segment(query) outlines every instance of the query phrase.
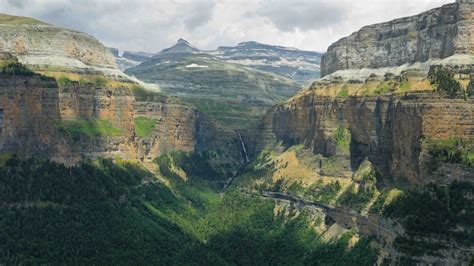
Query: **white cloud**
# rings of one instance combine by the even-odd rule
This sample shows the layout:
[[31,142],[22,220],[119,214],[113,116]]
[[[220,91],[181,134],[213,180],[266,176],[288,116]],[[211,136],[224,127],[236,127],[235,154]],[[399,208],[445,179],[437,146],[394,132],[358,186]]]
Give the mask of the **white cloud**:
[[416,14],[434,7],[455,1],[453,0],[278,0],[104,0],[0,0],[0,12],[10,14],[33,17],[56,25],[86,32],[96,37],[107,45],[124,50],[156,52],[173,44],[178,38],[185,38],[199,48],[212,49],[220,45],[234,45],[240,42],[252,40],[270,44],[275,44],[309,50],[324,51],[333,42],[357,30],[362,26],[385,21],[399,17]]

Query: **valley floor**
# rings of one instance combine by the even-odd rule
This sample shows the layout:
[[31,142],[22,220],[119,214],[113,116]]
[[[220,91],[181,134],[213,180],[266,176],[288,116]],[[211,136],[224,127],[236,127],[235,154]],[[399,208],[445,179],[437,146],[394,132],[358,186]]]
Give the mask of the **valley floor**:
[[[310,213],[290,211],[273,202],[253,196],[243,195],[232,189],[222,195],[213,184],[213,171],[209,170],[205,176],[198,176],[196,170],[205,167],[205,162],[199,160],[179,160],[177,156],[164,156],[157,160],[161,181],[156,180],[155,174],[132,163],[103,160],[95,161],[70,168],[46,161],[10,159],[0,170],[1,207],[0,224],[2,235],[0,242],[0,262],[10,264],[38,263],[109,264],[166,264],[233,265],[317,264],[334,265],[348,264],[371,265],[375,260],[377,252],[370,247],[368,238],[353,244],[353,232],[348,231],[340,238],[328,242],[315,230],[323,221],[312,221]],[[176,161],[190,162],[194,164],[182,165],[186,177],[176,174]]]
[[[410,191],[391,193],[378,190],[374,199],[370,199],[357,193],[345,196],[357,182],[340,179],[340,189],[327,190],[326,186],[332,187],[331,182],[315,187],[302,178],[296,179],[289,175],[270,182],[272,175],[290,171],[296,164],[302,172],[312,159],[308,156],[298,157],[305,152],[299,147],[294,147],[272,155],[267,152],[246,166],[223,193],[222,186],[228,178],[215,170],[203,155],[179,152],[160,156],[152,163],[145,165],[118,160],[114,161],[102,159],[85,162],[78,166],[70,167],[40,159],[21,160],[15,157],[6,160],[0,170],[0,264],[47,264],[60,262],[70,264],[170,264],[221,265],[333,265],[413,264],[425,261],[459,262],[472,260],[472,248],[472,200],[465,195],[472,195],[474,188],[471,184],[455,182],[446,188],[431,186],[422,192]],[[370,167],[366,165],[357,174],[370,173]],[[288,156],[296,150],[296,157]],[[367,175],[360,180],[371,180]],[[299,186],[291,185],[299,181]]]

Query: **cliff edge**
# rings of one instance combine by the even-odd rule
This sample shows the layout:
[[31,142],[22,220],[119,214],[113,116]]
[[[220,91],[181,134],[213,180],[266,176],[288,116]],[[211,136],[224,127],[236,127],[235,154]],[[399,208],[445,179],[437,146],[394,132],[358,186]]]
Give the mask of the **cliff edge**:
[[387,22],[366,26],[347,37],[341,39],[330,46],[322,58],[321,67],[322,78],[339,70],[354,70],[367,68],[372,69],[387,67],[394,67],[421,62],[444,59],[454,56],[456,63],[474,63],[472,56],[474,52],[474,11],[474,0],[458,0],[457,2],[427,11],[418,15],[397,19]]

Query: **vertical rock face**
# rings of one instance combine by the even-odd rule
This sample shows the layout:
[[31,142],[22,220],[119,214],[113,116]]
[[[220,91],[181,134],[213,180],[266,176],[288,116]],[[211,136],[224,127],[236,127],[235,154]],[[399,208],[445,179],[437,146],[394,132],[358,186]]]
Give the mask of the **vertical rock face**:
[[[351,165],[355,170],[365,158],[369,158],[383,175],[398,178],[405,178],[416,183],[432,181],[431,176],[425,171],[425,167],[428,162],[424,156],[427,152],[422,140],[462,139],[467,140],[474,140],[474,103],[473,99],[466,101],[459,99],[443,99],[436,95],[430,94],[411,95],[399,97],[379,97],[368,98],[360,97],[338,98],[323,97],[310,93],[296,97],[286,104],[276,107],[274,111],[267,116],[266,122],[256,131],[257,137],[257,143],[268,143],[274,140],[281,140],[289,145],[300,143],[312,148],[314,152],[329,156],[334,148],[334,132],[339,126],[349,129],[351,133]],[[463,172],[459,177],[474,178],[473,173]],[[253,149],[260,149],[254,144]]]
[[12,75],[0,74],[0,112],[4,118],[1,120],[0,147],[0,152],[12,152],[20,154],[34,154],[43,156],[47,156],[53,154],[55,150],[55,143],[60,142],[57,138],[55,123],[59,122],[60,116],[58,105],[59,101],[58,96],[58,89],[56,83],[53,79],[45,79],[37,75],[25,76],[12,78]]
[[[98,86],[81,82],[67,82],[59,87],[55,80],[38,75],[30,75],[24,76],[14,74],[0,78],[0,127],[2,131],[0,139],[0,152],[9,152],[27,156],[41,155],[66,162],[76,162],[84,157],[121,157],[127,159],[139,159],[150,160],[167,151],[193,151],[206,143],[202,134],[204,119],[193,108],[168,102],[136,102],[135,96],[127,86],[118,87]],[[113,52],[118,56],[118,51],[107,48],[94,38],[84,33],[60,28],[29,18],[12,16],[0,14],[0,53],[5,56],[1,60],[18,61],[27,66],[36,69],[48,71],[50,65],[66,74],[77,73],[93,74],[103,72],[108,78],[126,76],[117,69]],[[148,138],[137,137],[134,119],[139,116],[147,116],[158,121],[153,134]]]
[[[164,153],[172,151],[184,151],[188,152],[208,149],[210,141],[208,137],[215,133],[204,117],[194,108],[179,103],[147,101],[136,101],[135,97],[127,87],[111,88],[97,87],[91,84],[81,84],[74,82],[59,87],[54,79],[34,74],[24,76],[0,74],[0,153],[13,153],[23,156],[39,156],[52,158],[61,162],[74,163],[85,157],[120,157],[126,159],[137,159],[149,161]],[[90,121],[104,121],[116,130],[116,134],[71,136],[68,130],[80,131],[89,130],[83,126]],[[135,117],[148,117],[157,122],[153,131],[149,137],[138,137],[135,128]]]
[[135,98],[128,88],[124,87],[115,88],[97,87],[91,84],[86,84],[72,83],[60,88],[59,91],[59,104],[62,120],[98,118],[109,121],[114,127],[119,128],[126,137],[133,137],[134,133],[134,120],[133,122],[134,112]]
[[73,141],[69,140],[70,144],[71,156],[78,157],[85,155],[110,157],[115,156],[130,159],[136,159],[135,144],[135,135],[134,114],[135,98],[128,88],[124,87],[113,88],[101,87],[97,87],[91,84],[81,84],[74,82],[59,88],[59,108],[62,122],[67,124],[67,121],[94,120],[107,121],[113,128],[117,129],[119,133],[113,136],[102,136],[83,138]]
[[[26,81],[17,79],[3,80],[0,84],[0,111],[3,115],[1,142],[1,152],[10,152],[28,156],[40,155],[49,156],[60,160],[73,162],[85,156],[120,157],[128,159],[152,160],[163,153],[171,151],[193,151],[198,148],[199,144],[202,119],[195,109],[181,105],[151,102],[138,102],[135,107],[135,100],[128,90],[119,90],[97,89],[93,87],[73,85],[58,89],[53,79],[47,88],[37,77]],[[101,136],[85,138],[72,141],[59,131],[61,123],[69,121],[97,119],[105,120],[122,132],[116,136]],[[140,138],[135,135],[134,116],[148,116],[158,122],[152,136],[145,138]]]
[[472,55],[474,51],[474,0],[462,0],[413,16],[394,20],[389,22],[366,26],[360,30],[332,44],[322,58],[321,71],[322,77],[339,70],[398,66],[409,63],[422,62],[432,59],[442,59],[457,54]]
[[137,147],[138,157],[143,160],[151,160],[164,153],[171,151],[182,151],[191,152],[196,150],[201,139],[199,135],[201,128],[205,123],[201,117],[202,115],[193,107],[180,104],[161,102],[152,102],[140,101],[136,103],[136,117],[145,117],[151,120],[156,124],[149,136],[138,138]]

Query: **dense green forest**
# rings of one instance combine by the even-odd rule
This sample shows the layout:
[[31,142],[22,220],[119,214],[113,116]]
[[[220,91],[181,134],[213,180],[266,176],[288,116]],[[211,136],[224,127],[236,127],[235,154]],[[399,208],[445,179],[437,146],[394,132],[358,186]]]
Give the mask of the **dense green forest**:
[[384,216],[397,220],[402,224],[406,231],[406,235],[397,237],[394,244],[395,248],[404,253],[410,256],[417,256],[426,254],[435,256],[444,249],[453,243],[448,240],[455,240],[456,245],[461,247],[466,246],[468,247],[474,243],[474,207],[472,199],[474,192],[474,185],[468,182],[454,181],[453,183],[443,186],[431,184],[421,190],[412,190],[408,191],[402,196],[396,199],[390,204],[384,208],[382,212]]
[[[107,160],[91,161],[72,167],[37,159],[21,160],[12,157],[0,170],[0,264],[41,264],[45,263],[88,264],[189,264],[201,265],[286,264],[339,265],[344,264],[373,265],[377,252],[369,247],[369,239],[362,239],[353,248],[348,248],[350,232],[336,242],[323,242],[310,225],[306,215],[292,216],[274,213],[274,202],[230,191],[222,196],[212,183],[217,177],[216,171],[202,172],[203,167],[210,167],[203,156],[180,154],[164,155],[156,161],[167,185],[156,179],[155,175],[134,164]],[[184,180],[171,171],[172,165],[177,163],[189,172],[188,180]]]

